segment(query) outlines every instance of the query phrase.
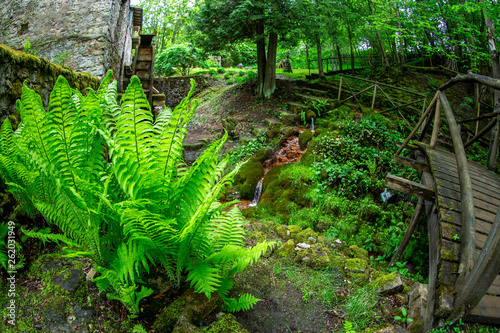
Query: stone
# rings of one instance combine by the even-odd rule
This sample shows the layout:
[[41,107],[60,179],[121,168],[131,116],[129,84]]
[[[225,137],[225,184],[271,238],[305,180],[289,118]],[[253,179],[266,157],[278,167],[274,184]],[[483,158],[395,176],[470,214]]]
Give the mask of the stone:
[[408,333],[408,331],[402,327],[400,326],[392,326],[373,332],[374,333]]
[[364,273],[366,270],[368,266],[368,262],[365,260],[357,258],[353,258],[351,259],[347,259],[345,263],[345,269],[356,273]]
[[295,233],[291,235],[292,238],[299,242],[306,242],[310,237],[317,238],[318,236],[316,232],[310,228],[307,228],[303,230],[295,234]]
[[218,293],[212,293],[210,300],[203,294],[195,293],[191,287],[180,297],[163,310],[152,326],[152,329],[159,333],[171,332],[177,323],[181,315],[185,316],[189,322],[194,323],[202,322],[204,318],[221,306],[223,302]]
[[295,245],[294,241],[290,239],[279,248],[276,251],[276,255],[279,257],[293,257],[295,254]]
[[181,315],[178,320],[173,330],[172,329],[172,333],[179,333],[200,332],[204,332],[198,328],[194,325],[189,322],[187,318],[183,315]]
[[244,327],[239,324],[234,315],[229,313],[225,313],[221,318],[211,325],[207,332],[208,333],[249,333]]
[[425,318],[427,302],[428,285],[426,284],[415,283],[412,286],[408,295],[409,301],[408,318],[412,318],[414,322],[408,323],[409,331],[413,333],[422,332],[425,322]]
[[240,69],[243,69],[244,67],[242,63],[239,63],[236,67]]
[[399,274],[395,272],[390,274],[385,275],[375,280],[370,283],[374,288],[378,288],[378,292],[384,295],[389,295],[397,293],[403,289],[403,283]]
[[241,195],[238,189],[234,187],[230,187],[228,191],[225,196],[226,196],[226,200],[230,201],[233,200],[240,199],[241,197]]
[[76,289],[80,281],[80,277],[81,277],[85,274],[80,270],[74,269],[70,269],[66,271],[61,275],[59,275],[53,278],[52,283],[59,286],[69,292],[70,292]]
[[308,241],[313,244],[317,242],[316,238],[312,237],[310,237],[309,236]]
[[366,250],[355,245],[353,245],[348,248],[344,250],[344,254],[347,256],[351,257],[356,258],[367,260],[368,258],[369,252]]
[[296,248],[294,249],[297,251],[299,251],[305,249],[309,249],[311,246],[308,244],[302,243],[298,243]]

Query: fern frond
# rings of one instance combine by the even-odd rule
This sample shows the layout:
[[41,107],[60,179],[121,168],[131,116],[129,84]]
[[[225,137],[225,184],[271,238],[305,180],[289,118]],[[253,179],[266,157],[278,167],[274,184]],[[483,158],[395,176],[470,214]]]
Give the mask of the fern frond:
[[233,298],[225,298],[224,300],[225,304],[223,309],[230,312],[245,311],[253,307],[257,302],[262,300],[257,298],[250,294],[247,293],[242,295],[237,299]]
[[243,246],[244,244],[245,232],[243,227],[244,223],[241,212],[237,206],[234,206],[231,210],[216,217],[211,220],[209,226],[207,226],[208,235],[213,241],[213,249],[217,251],[228,245],[238,245]]
[[204,293],[208,299],[210,299],[211,293],[216,291],[220,284],[221,277],[219,276],[218,269],[209,264],[203,263],[199,263],[194,265],[190,265],[188,268],[189,274],[188,272],[187,281],[191,281],[190,287],[194,287],[195,292],[200,293]]
[[97,98],[100,99],[104,96],[107,91],[109,85],[113,79],[113,74],[112,70],[108,70],[105,77],[102,80],[98,89],[96,93]]
[[20,229],[26,236],[39,239],[45,243],[47,241],[53,242],[57,244],[59,244],[59,242],[62,242],[69,246],[79,248],[81,248],[81,244],[69,238],[62,234],[51,234],[33,231],[31,230]]
[[102,124],[102,128],[107,130],[109,136],[112,136],[116,128],[116,123],[121,112],[121,108],[117,102],[117,81],[114,81],[109,84],[107,88],[107,92],[100,101],[101,106],[103,110]]

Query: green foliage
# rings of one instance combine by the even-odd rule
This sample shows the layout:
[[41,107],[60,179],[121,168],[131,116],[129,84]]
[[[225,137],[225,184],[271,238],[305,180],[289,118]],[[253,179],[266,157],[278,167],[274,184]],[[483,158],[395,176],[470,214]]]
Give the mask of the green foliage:
[[401,316],[396,316],[395,315],[394,320],[401,322],[405,327],[407,323],[409,323],[413,322],[413,319],[407,317],[407,312],[405,308],[403,307],[402,306],[401,311],[402,312]]
[[21,245],[11,236],[14,236],[14,227],[13,222],[2,222],[0,225],[0,265],[4,270],[9,271],[16,271],[24,267],[25,263],[25,259],[23,255]]
[[261,136],[248,141],[247,143],[240,146],[236,149],[232,151],[229,156],[229,164],[234,164],[247,158],[248,157],[253,155],[257,150],[265,148],[271,148],[267,141],[267,136]]
[[394,272],[398,272],[401,276],[402,277],[406,277],[408,274],[408,270],[409,269],[405,268],[406,262],[399,262],[399,261],[395,263],[396,267],[392,267],[388,270],[392,273]]
[[138,78],[133,77],[119,104],[117,100],[116,84],[110,71],[96,92],[90,90],[86,97],[70,88],[67,80],[60,76],[50,96],[48,111],[44,111],[40,96],[24,84],[22,98],[15,104],[23,119],[14,133],[7,117],[0,131],[0,174],[22,207],[33,214],[38,212],[48,221],[58,226],[63,234],[54,234],[24,230],[26,235],[65,244],[66,257],[86,257],[92,259],[99,276],[94,279],[100,291],[107,291],[109,299],[118,299],[133,313],[139,312],[141,299],[153,293],[139,277],[148,272],[150,265],[162,265],[168,277],[179,285],[185,275],[197,292],[205,293],[209,298],[212,292],[218,292],[224,300],[228,311],[250,308],[257,300],[248,294],[236,299],[227,297],[232,285],[232,276],[254,262],[271,247],[273,243],[261,243],[252,248],[242,247],[244,234],[242,218],[237,207],[227,211],[216,200],[222,188],[230,184],[240,165],[236,165],[230,173],[222,175],[229,158],[218,160],[218,155],[228,135],[213,142],[189,169],[183,164],[182,145],[187,123],[191,117],[197,104],[189,101],[194,91],[194,80],[188,96],[173,111],[165,110],[153,121],[151,110]]
[[53,63],[58,64],[62,66],[67,66],[69,60],[71,56],[71,51],[66,51],[68,52],[63,52],[60,54],[54,57],[54,58],[52,61]]
[[356,332],[353,328],[353,324],[349,321],[345,321],[344,324],[344,332],[347,333],[356,333]]
[[155,56],[155,69],[159,74],[169,76],[173,75],[175,71],[174,68],[180,70],[182,76],[189,75],[190,69],[193,67],[202,65],[202,58],[197,49],[191,46],[187,46],[182,44],[174,45]]
[[346,315],[347,320],[353,323],[354,328],[359,331],[363,330],[374,317],[375,313],[375,308],[378,304],[377,299],[378,301],[377,291],[368,287],[364,287],[355,292],[347,298],[344,308]]
[[31,45],[29,37],[30,36],[26,37],[25,42],[23,48],[24,48],[24,52],[30,54],[34,55],[38,55],[39,51],[40,50],[31,48]]

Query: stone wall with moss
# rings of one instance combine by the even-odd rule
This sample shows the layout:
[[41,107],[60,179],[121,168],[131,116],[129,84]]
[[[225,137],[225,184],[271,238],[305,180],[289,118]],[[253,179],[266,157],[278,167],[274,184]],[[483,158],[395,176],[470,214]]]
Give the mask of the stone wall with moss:
[[122,59],[126,56],[124,49],[127,45],[126,38],[130,38],[130,0],[10,0],[2,0],[0,8],[0,42],[16,50],[23,50],[28,36],[31,46],[31,52],[54,62],[62,64],[75,71],[87,72],[102,79],[107,70],[111,69],[116,73],[120,73]]
[[0,120],[15,112],[15,100],[21,97],[23,81],[28,80],[27,85],[41,95],[45,108],[48,104],[49,96],[59,75],[64,76],[68,81],[71,87],[80,90],[85,94],[84,89],[88,87],[97,88],[100,83],[99,79],[87,73],[75,72],[52,63],[45,59],[18,51],[14,50],[0,43]]
[[154,86],[160,93],[165,94],[165,106],[172,108],[178,105],[187,95],[191,87],[190,83],[190,79],[195,79],[196,85],[195,94],[199,92],[204,89],[207,85],[207,78],[203,76],[195,75],[197,76],[173,77],[169,77],[155,78],[154,82]]

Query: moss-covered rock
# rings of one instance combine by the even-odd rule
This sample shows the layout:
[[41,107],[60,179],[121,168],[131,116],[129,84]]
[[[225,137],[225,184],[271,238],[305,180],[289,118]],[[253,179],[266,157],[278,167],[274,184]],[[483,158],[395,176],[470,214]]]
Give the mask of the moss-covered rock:
[[349,257],[354,258],[360,258],[358,259],[368,260],[368,258],[369,252],[366,250],[356,245],[353,245],[348,248],[344,250],[344,254]]
[[290,239],[279,248],[276,250],[275,254],[277,257],[292,258],[295,256],[295,249],[296,243],[291,239]]
[[173,330],[172,329],[172,333],[190,333],[194,332],[195,333],[199,333],[203,332],[203,331],[191,323],[189,321],[184,315],[181,315],[178,320]]
[[306,229],[296,232],[294,232],[291,236],[292,238],[298,242],[313,243],[308,239],[312,237],[316,240],[318,239],[318,235],[315,231],[310,228],[306,228]]
[[223,317],[211,325],[206,332],[209,333],[248,333],[248,330],[241,326],[233,315],[227,312]]
[[398,273],[394,272],[380,277],[370,283],[373,288],[377,289],[379,293],[385,294],[389,295],[397,292],[403,290],[403,284],[401,278]]
[[238,190],[240,194],[242,199],[252,200],[254,196],[255,191],[257,184],[264,174],[263,164],[259,162],[254,162],[250,161],[244,165],[236,175],[234,179],[234,187]]
[[368,262],[365,260],[357,258],[350,258],[352,259],[347,259],[345,262],[345,266],[346,270],[353,272],[360,273],[364,273],[366,270],[368,266]]
[[305,148],[306,150],[307,145],[311,139],[312,139],[313,135],[312,131],[309,129],[307,129],[299,135],[299,141],[300,149],[304,150]]
[[203,321],[203,319],[222,305],[222,300],[217,293],[212,293],[210,300],[203,294],[195,293],[193,289],[189,289],[178,299],[173,302],[165,309],[162,312],[155,322],[152,327],[157,333],[167,332],[171,332],[178,321],[181,315],[185,316],[190,323],[197,323]]
[[305,249],[298,251],[295,257],[295,261],[300,262],[304,262],[308,266],[314,269],[320,270],[330,266],[330,262],[329,251],[327,248],[322,248],[318,246],[313,246],[308,249]]

